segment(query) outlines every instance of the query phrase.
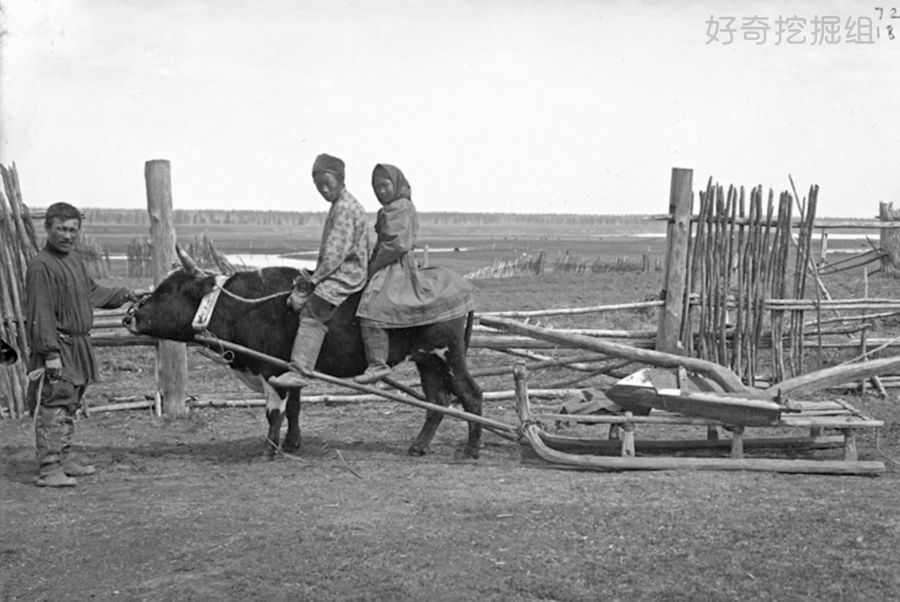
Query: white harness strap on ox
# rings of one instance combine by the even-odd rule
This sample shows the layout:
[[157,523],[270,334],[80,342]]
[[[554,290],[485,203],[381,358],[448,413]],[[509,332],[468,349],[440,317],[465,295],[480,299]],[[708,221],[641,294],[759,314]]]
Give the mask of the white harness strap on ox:
[[211,291],[202,298],[196,313],[192,321],[192,327],[195,332],[203,332],[207,330],[210,321],[224,283],[228,280],[229,276],[221,275],[215,275],[215,285]]

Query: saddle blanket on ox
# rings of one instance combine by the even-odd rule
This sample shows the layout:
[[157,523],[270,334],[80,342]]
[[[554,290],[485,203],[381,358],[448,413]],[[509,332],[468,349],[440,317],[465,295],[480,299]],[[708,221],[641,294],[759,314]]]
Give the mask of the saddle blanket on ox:
[[[122,323],[134,334],[185,342],[196,342],[197,328],[205,327],[204,334],[289,362],[299,317],[285,302],[300,271],[287,267],[273,267],[221,277],[200,270],[188,255],[179,249],[182,268],[173,272],[150,293],[131,307]],[[409,359],[414,362],[419,373],[424,395],[429,402],[446,407],[455,396],[466,412],[482,415],[482,391],[469,373],[466,356],[474,314],[469,310],[456,317],[389,331],[390,346],[388,363],[392,366]],[[270,377],[285,372],[284,368],[246,353],[235,352],[228,359],[229,365],[251,389],[265,393],[267,400],[266,414],[269,425],[265,455],[271,458],[276,453],[283,421],[287,417],[287,432],[280,449],[291,452],[300,446],[300,389],[279,391],[266,382]],[[340,305],[330,321],[315,368],[319,372],[339,378],[349,378],[363,373],[367,365],[357,312],[361,292],[353,295]],[[425,454],[444,415],[435,411],[426,411],[425,423],[409,448],[410,455]],[[482,426],[470,422],[464,452],[466,456],[477,458],[482,444]],[[468,295],[461,307],[470,308],[473,303]],[[219,351],[214,345],[204,343],[204,347]],[[209,295],[218,295],[215,303]]]

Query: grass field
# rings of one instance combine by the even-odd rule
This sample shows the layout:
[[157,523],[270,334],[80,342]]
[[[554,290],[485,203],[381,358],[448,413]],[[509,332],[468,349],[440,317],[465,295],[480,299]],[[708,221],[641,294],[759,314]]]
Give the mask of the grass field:
[[[422,411],[388,402],[351,405],[306,404],[301,414],[304,441],[298,455],[260,462],[264,425],[262,409],[196,410],[183,419],[155,418],[143,411],[96,414],[77,424],[80,451],[101,470],[71,491],[48,491],[33,487],[33,439],[28,421],[0,421],[3,450],[0,480],[0,600],[91,599],[166,600],[496,600],[501,601],[690,600],[886,600],[900,598],[900,525],[896,510],[898,479],[895,465],[878,477],[814,476],[732,472],[589,473],[553,469],[523,446],[488,435],[481,459],[472,462],[458,457],[466,426],[446,418],[428,455],[411,459],[404,452],[421,424]],[[658,295],[663,283],[659,271],[597,274],[550,274],[474,282],[478,311],[596,305],[636,301]],[[603,235],[581,238],[563,235],[473,238],[470,245],[452,235],[427,239],[430,246],[473,246],[471,251],[433,255],[433,263],[462,271],[524,249],[616,256],[647,252],[645,240]],[[97,350],[103,379],[88,390],[91,405],[154,393],[154,353],[142,348]],[[842,398],[886,423],[878,439],[870,432],[859,440],[861,459],[900,458],[900,416],[894,391],[887,398],[829,391],[820,395]],[[252,396],[223,368],[191,351],[189,395]],[[638,329],[655,328],[655,310],[542,319],[549,326]],[[826,282],[834,298],[859,297],[864,286],[858,274],[841,274]],[[899,281],[874,277],[867,283],[871,297],[900,298]],[[510,356],[479,349],[470,355],[471,368],[513,364]],[[515,422],[510,402],[487,402],[485,416]],[[485,390],[510,389],[510,374],[482,379]],[[533,387],[570,374],[559,370],[533,375]],[[839,451],[802,452],[799,457],[828,458]],[[898,325],[883,319],[877,328],[892,334]],[[600,378],[580,386],[603,388],[609,381]]]

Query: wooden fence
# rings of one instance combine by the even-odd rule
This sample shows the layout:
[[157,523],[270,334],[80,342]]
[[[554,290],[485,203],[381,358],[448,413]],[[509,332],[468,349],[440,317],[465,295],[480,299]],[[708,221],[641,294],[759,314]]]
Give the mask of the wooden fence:
[[776,205],[771,189],[764,205],[762,186],[752,189],[747,202],[744,189],[729,187],[727,193],[710,181],[705,192],[700,193],[700,212],[689,245],[688,290],[700,300],[699,307],[695,309],[686,298],[682,328],[682,338],[687,354],[729,367],[748,383],[753,384],[758,368],[758,347],[766,329],[772,340],[786,342],[788,348],[787,359],[782,344],[773,345],[774,378],[777,382],[794,375],[803,363],[803,311],[790,310],[785,324],[785,311],[766,309],[766,299],[801,299],[805,296],[811,259],[811,236],[817,202],[817,187],[811,187],[808,199],[800,204],[801,217],[796,238],[793,233],[792,216],[794,200],[790,193],[782,192]]
[[21,360],[13,365],[0,368],[2,393],[0,397],[6,404],[0,404],[0,411],[15,417],[24,415],[24,393],[26,384],[25,361],[30,351],[25,329],[24,310],[24,286],[27,263],[38,251],[37,236],[27,208],[23,203],[18,181],[18,174],[14,164],[10,168],[0,165],[5,193],[0,192],[0,258],[3,265],[0,269],[0,300],[3,318],[0,322],[0,336],[18,350]]
[[[731,186],[726,189],[710,180],[705,190],[699,193],[699,212],[693,213],[693,195],[672,201],[668,246],[666,303],[675,306],[668,328],[677,329],[674,346],[682,353],[729,367],[749,385],[760,383],[760,372],[765,372],[764,381],[777,382],[824,366],[823,350],[857,348],[861,358],[895,345],[894,339],[875,339],[867,333],[874,319],[896,315],[900,301],[888,299],[832,299],[822,277],[883,260],[887,254],[877,247],[842,261],[827,263],[824,252],[818,262],[813,255],[813,228],[823,229],[822,246],[827,244],[826,228],[878,228],[883,232],[897,232],[898,222],[848,221],[827,220],[824,225],[815,223],[819,187],[811,186],[807,197],[799,198],[796,191],[780,193],[776,202],[772,189],[765,196],[761,186],[749,191]],[[676,225],[682,226],[682,237],[671,234]],[[671,278],[672,272],[682,272],[681,281]],[[809,349],[816,349],[815,361],[809,359]],[[665,314],[660,320],[660,332],[665,326]],[[672,246],[680,246],[682,253],[676,253]],[[673,191],[678,174],[673,172]]]

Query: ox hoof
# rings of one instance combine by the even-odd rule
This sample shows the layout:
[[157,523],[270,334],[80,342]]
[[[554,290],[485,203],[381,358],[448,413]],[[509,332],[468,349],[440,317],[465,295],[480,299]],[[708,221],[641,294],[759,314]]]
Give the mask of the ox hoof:
[[295,453],[299,451],[301,446],[300,439],[292,440],[288,438],[283,442],[282,446],[282,451],[286,453]]
[[468,445],[461,448],[457,448],[454,453],[454,457],[457,459],[464,460],[470,459],[475,460],[479,459],[480,453],[480,448],[476,447],[474,448]]
[[269,461],[274,460],[277,454],[277,449],[267,441],[262,451],[260,456],[262,460]]
[[414,444],[409,447],[407,451],[408,455],[418,457],[424,456],[427,450],[422,448],[415,444]]

